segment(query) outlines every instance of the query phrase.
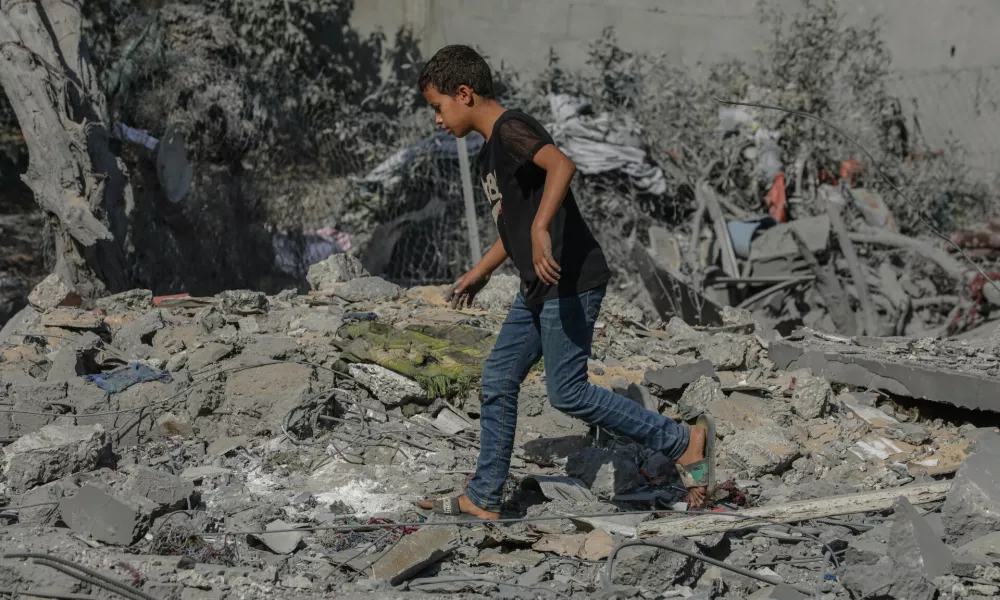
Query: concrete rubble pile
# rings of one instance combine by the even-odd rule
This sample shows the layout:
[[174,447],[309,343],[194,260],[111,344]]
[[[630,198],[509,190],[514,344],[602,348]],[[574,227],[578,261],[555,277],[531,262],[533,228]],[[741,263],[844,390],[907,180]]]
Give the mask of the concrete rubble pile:
[[[0,592],[168,599],[214,598],[554,597],[747,599],[782,598],[988,598],[1000,594],[1000,489],[997,375],[1000,357],[990,342],[838,336],[803,327],[784,337],[743,310],[724,308],[717,326],[646,322],[641,310],[610,294],[596,332],[590,379],[654,410],[688,421],[706,412],[716,419],[719,450],[714,512],[690,515],[671,461],[603,430],[593,430],[547,405],[543,367],[533,370],[521,391],[516,449],[501,523],[458,522],[418,510],[414,500],[462,492],[478,454],[479,370],[518,284],[515,278],[495,276],[476,310],[451,311],[441,299],[441,288],[401,288],[367,273],[350,255],[336,255],[312,269],[310,294],[229,291],[213,298],[156,297],[139,290],[103,299],[92,310],[55,301],[22,310],[0,331]],[[106,588],[51,566],[64,559],[122,582]]]

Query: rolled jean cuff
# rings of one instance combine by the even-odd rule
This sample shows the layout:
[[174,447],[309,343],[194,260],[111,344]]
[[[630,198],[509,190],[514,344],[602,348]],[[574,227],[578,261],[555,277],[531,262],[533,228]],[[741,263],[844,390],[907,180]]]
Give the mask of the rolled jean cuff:
[[664,449],[663,451],[671,460],[675,461],[681,457],[687,449],[690,442],[691,430],[691,426],[688,424],[683,422],[679,422],[679,435],[676,444],[671,448]]
[[466,488],[465,493],[466,497],[475,505],[480,509],[491,512],[499,512],[501,507],[491,507],[488,502],[481,499],[471,488]]

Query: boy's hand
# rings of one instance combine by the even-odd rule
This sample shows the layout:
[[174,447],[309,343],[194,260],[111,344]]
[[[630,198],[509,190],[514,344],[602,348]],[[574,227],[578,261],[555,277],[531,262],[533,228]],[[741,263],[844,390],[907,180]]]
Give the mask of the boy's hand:
[[557,283],[560,275],[560,266],[555,260],[552,254],[551,239],[549,232],[546,228],[533,227],[531,232],[533,261],[534,267],[537,275],[545,284],[553,285]]
[[459,278],[445,293],[445,300],[450,302],[453,309],[470,308],[477,293],[483,289],[490,279],[490,276],[476,269],[472,269]]

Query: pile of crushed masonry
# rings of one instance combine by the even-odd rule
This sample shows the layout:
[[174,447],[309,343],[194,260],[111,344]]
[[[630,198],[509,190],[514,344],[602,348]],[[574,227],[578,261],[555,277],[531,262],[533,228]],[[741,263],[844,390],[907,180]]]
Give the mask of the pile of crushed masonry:
[[642,312],[611,294],[596,328],[591,380],[679,420],[709,412],[719,425],[718,487],[710,513],[685,512],[684,494],[668,459],[557,412],[547,404],[542,365],[523,384],[518,411],[518,437],[503,517],[497,524],[447,519],[416,510],[414,500],[462,491],[478,454],[479,371],[518,282],[498,275],[479,297],[483,310],[451,311],[441,299],[441,288],[403,288],[369,275],[348,255],[336,255],[311,269],[309,295],[230,291],[213,298],[163,297],[136,289],[87,307],[54,275],[32,292],[32,306],[21,311],[0,331],[0,598],[252,599],[257,598],[474,598],[897,598],[906,600],[995,597],[1000,593],[1000,392],[998,340],[952,342],[918,339],[834,336],[803,327],[785,338],[755,322],[749,312],[725,308],[721,327],[693,328],[682,321],[646,322]]

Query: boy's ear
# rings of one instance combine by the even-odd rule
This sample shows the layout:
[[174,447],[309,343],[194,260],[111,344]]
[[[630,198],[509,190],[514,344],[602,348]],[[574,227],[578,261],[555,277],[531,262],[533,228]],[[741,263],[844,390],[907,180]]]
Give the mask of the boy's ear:
[[473,97],[474,91],[469,86],[465,85],[460,85],[456,92],[456,99],[460,102],[467,105],[471,105],[473,101]]

